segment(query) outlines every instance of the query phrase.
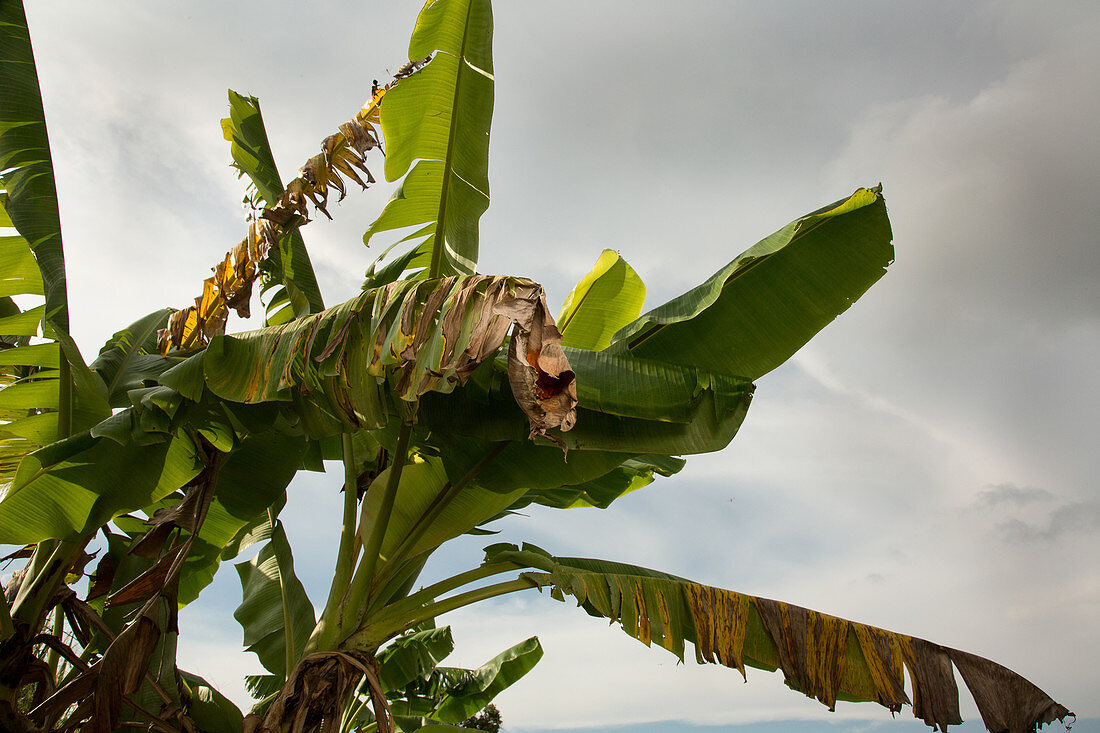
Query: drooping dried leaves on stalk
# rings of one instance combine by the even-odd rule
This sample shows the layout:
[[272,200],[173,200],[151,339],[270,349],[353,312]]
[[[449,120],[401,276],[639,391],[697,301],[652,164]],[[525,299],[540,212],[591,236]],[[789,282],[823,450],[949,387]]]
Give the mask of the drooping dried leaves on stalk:
[[339,132],[325,138],[321,144],[321,152],[311,158],[299,169],[297,177],[289,183],[273,205],[263,209],[258,219],[250,222],[247,235],[213,268],[214,276],[205,280],[203,292],[194,305],[173,314],[166,328],[158,333],[158,347],[162,356],[172,349],[192,351],[204,348],[212,336],[223,333],[229,309],[234,309],[242,317],[249,317],[252,285],[261,272],[260,263],[284,235],[309,221],[308,202],[331,219],[326,207],[331,189],[338,190],[341,200],[346,194],[345,177],[365,189],[375,180],[365,164],[365,153],[379,146],[379,106],[392,83],[376,90],[356,115],[339,127]]

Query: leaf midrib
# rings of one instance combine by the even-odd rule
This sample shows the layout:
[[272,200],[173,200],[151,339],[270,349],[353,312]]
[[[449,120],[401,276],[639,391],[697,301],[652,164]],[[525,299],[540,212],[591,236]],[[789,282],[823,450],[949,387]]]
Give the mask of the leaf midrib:
[[467,12],[463,30],[462,44],[457,59],[458,67],[451,107],[451,116],[446,153],[444,161],[444,171],[436,223],[435,239],[428,279],[439,278],[442,262],[443,251],[446,246],[446,229],[445,220],[451,175],[453,171],[453,157],[458,116],[457,111],[463,77],[469,72],[465,67],[465,53],[473,4],[472,0],[467,5]]

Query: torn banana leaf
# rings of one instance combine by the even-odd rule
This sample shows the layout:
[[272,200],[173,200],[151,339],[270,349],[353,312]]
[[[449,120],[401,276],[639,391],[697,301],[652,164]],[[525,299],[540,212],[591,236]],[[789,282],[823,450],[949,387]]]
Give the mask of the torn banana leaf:
[[891,230],[881,189],[858,189],[852,196],[798,219],[750,248],[700,286],[647,313],[615,335],[609,351],[680,364],[754,380],[780,365],[847,308],[881,277],[894,257]]
[[427,64],[395,85],[381,105],[381,123],[387,146],[385,174],[389,182],[406,176],[397,192],[363,236],[365,245],[378,233],[418,225],[430,225],[425,238],[412,249],[424,258],[425,271],[440,276],[474,274],[478,256],[478,220],[489,205],[488,162],[489,133],[494,99],[494,83],[492,59],[492,15],[489,0],[461,0],[457,2],[428,2],[420,13],[410,42],[409,57],[413,60],[428,59]]
[[211,347],[166,375],[162,381],[194,396],[199,375],[205,387],[223,399],[244,403],[272,401],[293,402],[320,437],[347,429],[383,427],[394,409],[390,396],[413,402],[427,392],[449,393],[499,350],[510,327],[514,340],[527,338],[526,354],[512,354],[511,364],[514,399],[527,414],[528,433],[540,435],[551,429],[570,429],[576,402],[573,374],[560,347],[560,338],[549,314],[541,286],[524,278],[472,276],[431,281],[401,281],[363,294],[347,303],[285,325],[214,340]]
[[[783,672],[786,684],[834,709],[838,701],[873,701],[895,712],[910,703],[916,716],[938,731],[961,722],[957,686],[951,665],[959,669],[989,730],[1023,732],[1072,714],[1021,676],[987,659],[917,638],[846,620],[790,604],[694,583],[682,578],[634,566],[600,560],[553,557],[536,546],[499,544],[486,548],[486,563],[509,561],[542,571],[527,575],[560,601],[568,593],[591,615],[617,621],[625,632],[648,645],[655,642],[683,660],[686,642],[693,644],[698,663],[716,663],[745,672],[747,666]],[[903,673],[908,673],[913,699],[906,694]]]

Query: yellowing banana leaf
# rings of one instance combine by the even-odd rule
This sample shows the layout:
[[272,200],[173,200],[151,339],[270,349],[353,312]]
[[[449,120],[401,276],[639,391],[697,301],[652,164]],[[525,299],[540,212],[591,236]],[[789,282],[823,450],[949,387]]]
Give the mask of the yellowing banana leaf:
[[414,248],[426,258],[429,276],[468,275],[475,273],[478,251],[478,220],[489,204],[488,149],[494,90],[492,58],[492,14],[488,0],[429,0],[421,11],[410,42],[409,58],[416,61],[432,56],[430,61],[416,72],[400,80],[386,96],[381,108],[381,123],[387,146],[385,173],[390,182],[406,176],[398,191],[363,236],[365,245],[378,233],[415,225],[434,225],[424,241]]
[[884,274],[894,255],[884,199],[878,189],[858,189],[852,196],[801,218],[754,245],[698,287],[649,312],[621,330],[614,338],[610,351],[700,368],[754,380],[780,365],[847,308]]
[[[547,311],[542,287],[524,278],[474,276],[426,281],[398,281],[386,287],[368,291],[347,303],[282,326],[218,339],[187,368],[194,376],[200,359],[206,387],[219,397],[236,402],[291,401],[316,428],[315,437],[352,428],[384,426],[393,410],[391,396],[413,402],[426,392],[450,392],[481,364],[496,354],[509,328],[514,328],[513,341],[527,333],[530,340],[524,358],[514,354],[509,360],[514,397],[526,413],[531,432],[542,435],[547,429],[569,428],[575,401],[571,371],[559,345],[560,338]],[[165,382],[193,394],[194,386],[174,382],[181,373],[164,376]]]
[[[915,716],[941,731],[961,722],[953,664],[962,674],[989,730],[1026,731],[1072,714],[1018,674],[984,658],[917,638],[846,620],[790,604],[698,584],[682,578],[634,566],[600,560],[553,557],[538,547],[500,544],[487,548],[486,562],[509,561],[544,571],[529,575],[533,581],[551,588],[551,595],[560,600],[568,593],[591,615],[617,621],[625,632],[648,645],[655,642],[683,660],[686,642],[693,644],[698,663],[716,663],[745,672],[746,666],[783,671],[786,684],[834,709],[838,701],[874,701],[896,712],[905,704],[912,704]],[[903,671],[908,673],[913,699],[905,691]]]
[[[214,336],[223,334],[229,308],[236,310],[241,317],[249,318],[252,287],[263,266],[270,275],[276,275],[285,287],[273,296],[268,323],[281,323],[321,307],[321,303],[304,250],[304,244],[297,248],[291,234],[308,220],[308,201],[330,218],[326,206],[331,189],[337,189],[342,199],[346,191],[345,177],[365,188],[373,180],[362,155],[378,145],[374,123],[378,122],[378,104],[388,88],[377,89],[365,106],[336,133],[323,139],[320,152],[305,162],[298,174],[248,225],[247,236],[234,246],[214,268],[214,276],[203,281],[203,292],[193,305],[172,314],[166,327],[158,335],[158,348],[163,356],[172,348],[190,352],[204,348]],[[222,122],[225,134],[234,144],[230,151],[241,159],[236,165],[244,174],[253,174],[258,196],[271,195],[278,180],[257,108],[238,96],[230,118]],[[365,173],[366,183],[355,170]]]
[[[298,227],[294,227],[278,239],[278,247],[273,247],[260,265],[269,274],[260,294],[274,290],[267,309],[266,325],[274,325],[323,310],[324,305],[308,253]],[[231,144],[231,154],[236,168],[250,179],[262,203],[270,208],[275,205],[285,189],[277,168],[265,128],[258,99],[228,90],[230,113],[222,122],[223,135]]]
[[616,332],[638,318],[646,296],[645,285],[637,274],[621,256],[613,250],[605,249],[590,272],[574,287],[565,300],[556,321],[563,338],[563,346],[596,351],[607,348]]

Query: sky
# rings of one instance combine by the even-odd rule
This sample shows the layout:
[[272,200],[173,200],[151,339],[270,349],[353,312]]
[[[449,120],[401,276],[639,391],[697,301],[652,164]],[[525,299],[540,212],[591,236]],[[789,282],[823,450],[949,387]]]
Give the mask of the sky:
[[[499,539],[532,541],[556,553],[621,560],[907,633],[990,657],[1030,679],[1083,718],[1100,718],[1100,568],[1100,497],[1097,493],[1100,335],[1100,136],[1100,7],[1094,2],[611,2],[561,0],[551,4],[499,3],[495,10],[496,101],[490,156],[491,207],[481,221],[481,271],[531,276],[546,286],[554,311],[605,247],[619,251],[647,282],[652,307],[696,285],[767,233],[862,186],[884,184],[897,258],[878,285],[788,363],[761,379],[746,425],[725,452],[691,458],[682,473],[622,499],[609,510],[537,511],[501,523]],[[404,61],[418,3],[90,3],[60,0],[28,6],[57,175],[75,336],[89,360],[111,333],[151,310],[190,304],[215,261],[243,235],[242,184],[231,169],[218,121],[226,112],[226,87],[258,96],[284,179]],[[907,709],[895,724],[880,706],[840,704],[835,714],[783,686],[779,675],[682,665],[571,607],[535,593],[452,614],[457,664],[476,665],[535,633],[547,654],[530,675],[498,698],[507,729],[750,730],[916,730]],[[258,670],[229,615],[240,599],[234,572],[226,567],[204,597],[183,612],[181,660],[244,702],[237,674]],[[336,222],[316,221],[303,230],[328,305],[354,296],[373,254],[360,238],[393,189],[381,185],[332,209]],[[285,515],[299,573],[319,606],[331,575],[341,479],[339,471],[296,479]],[[475,564],[485,538],[465,538],[428,573]],[[976,717],[964,690],[964,717]]]

